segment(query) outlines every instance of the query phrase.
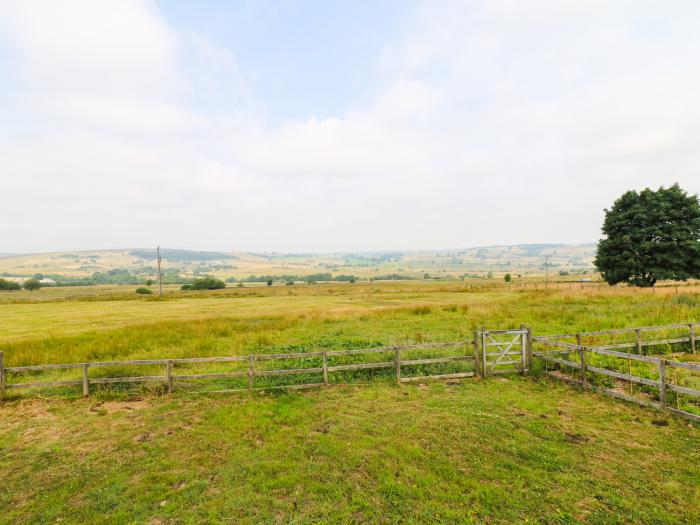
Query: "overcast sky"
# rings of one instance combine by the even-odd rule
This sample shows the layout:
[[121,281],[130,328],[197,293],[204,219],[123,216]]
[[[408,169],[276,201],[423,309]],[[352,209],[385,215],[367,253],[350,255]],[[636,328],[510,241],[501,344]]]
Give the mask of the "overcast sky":
[[160,246],[223,250],[332,251],[439,248],[534,242],[588,243],[599,238],[603,209],[625,190],[679,183],[691,193],[700,192],[700,4],[697,0],[410,1],[406,0],[280,1],[0,0],[0,252]]

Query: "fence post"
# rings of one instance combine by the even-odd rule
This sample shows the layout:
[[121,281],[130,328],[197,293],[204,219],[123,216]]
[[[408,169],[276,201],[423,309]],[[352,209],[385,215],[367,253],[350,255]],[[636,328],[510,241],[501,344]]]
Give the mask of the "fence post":
[[248,388],[251,392],[253,388],[254,370],[254,355],[250,355],[249,357],[248,378]]
[[170,359],[166,363],[166,375],[168,391],[168,395],[173,393],[173,363]]
[[89,388],[88,365],[89,364],[85,363],[82,366],[82,385],[83,397],[88,397],[89,395]]
[[478,375],[479,377],[483,377],[481,365],[481,359],[479,343],[479,334],[478,330],[474,331],[473,341],[474,359],[475,375]]
[[323,376],[324,386],[328,386],[329,383],[328,378],[328,367],[327,356],[327,352],[325,349],[323,352]]
[[586,387],[587,380],[586,373],[586,363],[585,352],[582,343],[582,334],[578,333],[576,334],[577,348],[579,353],[580,363],[580,381],[584,390]]
[[636,350],[638,355],[642,355],[642,352],[641,329],[637,329],[635,330],[636,336]]
[[692,323],[689,325],[690,329],[690,335],[691,353],[695,354],[696,352],[696,340],[695,325],[696,324]]
[[487,361],[486,332],[486,328],[482,326],[481,333],[481,341],[482,363],[482,377],[485,378],[488,374],[487,365]]
[[660,401],[661,407],[665,409],[667,404],[666,385],[666,364],[665,360],[661,359],[659,361],[659,381]]
[[396,373],[396,377],[397,383],[399,383],[400,385],[401,379],[401,368],[400,353],[400,349],[396,347],[395,352],[395,359]]
[[525,324],[521,324],[520,329],[522,333],[520,334],[521,344],[521,355],[522,373],[524,374],[528,371],[527,358],[527,328]]
[[0,350],[0,399],[3,399],[5,395],[5,378],[4,357],[4,353]]

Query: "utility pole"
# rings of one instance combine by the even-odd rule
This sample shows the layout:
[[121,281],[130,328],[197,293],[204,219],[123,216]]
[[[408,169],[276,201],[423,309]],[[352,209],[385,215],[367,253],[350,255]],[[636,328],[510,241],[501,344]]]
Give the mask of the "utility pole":
[[545,255],[545,289],[546,295],[548,292],[548,255]]
[[162,299],[163,295],[162,283],[161,262],[160,249],[158,245],[157,250],[157,269],[158,273],[159,289],[159,294]]

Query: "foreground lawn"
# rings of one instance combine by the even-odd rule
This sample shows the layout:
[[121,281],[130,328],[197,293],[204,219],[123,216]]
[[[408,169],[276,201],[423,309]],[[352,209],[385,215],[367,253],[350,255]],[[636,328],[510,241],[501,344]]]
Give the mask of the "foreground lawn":
[[516,378],[469,381],[452,385],[441,383],[401,387],[376,381],[368,385],[342,386],[299,394],[269,394],[159,398],[117,401],[38,399],[6,402],[0,406],[0,523],[219,523],[483,523],[700,523],[700,430],[682,421],[591,394],[584,394],[555,383]]

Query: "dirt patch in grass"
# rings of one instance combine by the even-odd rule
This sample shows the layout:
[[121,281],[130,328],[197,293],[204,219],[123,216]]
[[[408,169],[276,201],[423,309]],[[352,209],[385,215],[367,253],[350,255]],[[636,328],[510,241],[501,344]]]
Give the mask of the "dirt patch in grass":
[[144,410],[150,406],[149,401],[145,400],[134,400],[132,401],[106,401],[97,403],[91,407],[91,411],[104,411],[109,414],[121,411],[127,411]]

